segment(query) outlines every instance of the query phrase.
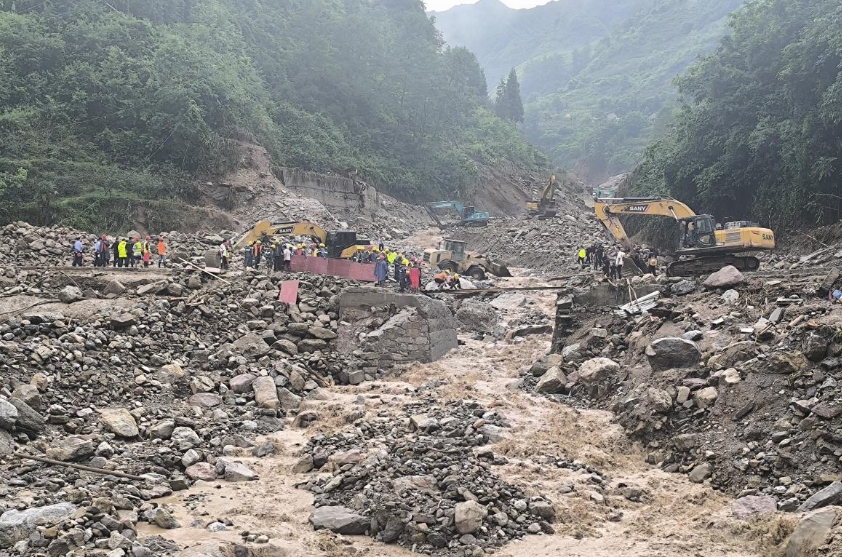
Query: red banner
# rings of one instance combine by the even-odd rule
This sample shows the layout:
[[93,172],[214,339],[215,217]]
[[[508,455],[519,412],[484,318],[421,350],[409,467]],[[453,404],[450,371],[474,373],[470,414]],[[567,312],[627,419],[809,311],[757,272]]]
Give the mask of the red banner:
[[348,260],[301,256],[295,255],[291,261],[291,271],[298,272],[343,277],[359,281],[368,282],[375,282],[374,271],[374,263],[365,264],[357,263]]

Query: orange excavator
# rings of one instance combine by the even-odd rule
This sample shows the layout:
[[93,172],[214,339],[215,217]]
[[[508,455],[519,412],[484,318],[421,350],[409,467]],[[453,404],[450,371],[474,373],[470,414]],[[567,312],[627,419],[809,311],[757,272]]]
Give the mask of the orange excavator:
[[775,239],[773,231],[745,221],[727,223],[723,226],[719,226],[712,215],[698,215],[684,203],[668,197],[648,198],[610,198],[596,199],[594,205],[596,216],[617,241],[630,252],[634,249],[619,217],[625,215],[672,217],[679,225],[678,245],[674,252],[676,260],[670,264],[667,271],[669,276],[693,276],[715,272],[730,264],[742,271],[756,271],[761,263],[757,257],[738,254],[754,251],[767,251],[775,248]]

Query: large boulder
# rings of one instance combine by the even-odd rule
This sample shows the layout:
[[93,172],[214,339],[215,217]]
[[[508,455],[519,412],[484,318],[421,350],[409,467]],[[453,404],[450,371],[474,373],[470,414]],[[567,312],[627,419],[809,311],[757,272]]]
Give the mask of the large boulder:
[[113,409],[105,409],[101,411],[101,422],[105,428],[118,436],[128,438],[136,437],[139,433],[136,421],[129,411],[123,408],[117,408]]
[[236,376],[229,381],[229,386],[232,391],[237,394],[245,394],[252,391],[252,385],[256,378],[256,376],[250,373],[242,374]]
[[802,512],[811,511],[823,507],[836,504],[842,500],[842,482],[836,481],[828,486],[817,492],[805,501],[802,505],[797,508],[798,512]]
[[705,288],[711,289],[724,288],[732,288],[745,282],[745,277],[736,267],[729,265],[714,273],[707,278],[704,283]]
[[677,368],[688,368],[697,365],[701,359],[701,353],[697,346],[692,342],[681,338],[669,337],[656,340],[646,347],[646,355],[653,371],[664,371]]
[[838,508],[831,507],[814,511],[804,516],[794,530],[788,542],[784,553],[784,557],[806,557],[817,554],[812,552],[817,548],[825,543],[837,518],[839,512]]
[[7,399],[0,398],[0,429],[11,431],[18,419],[19,413],[16,407],[6,400]]
[[541,393],[554,394],[562,391],[567,382],[567,378],[564,372],[558,366],[552,367],[543,374],[536,387],[536,392]]
[[481,526],[483,520],[487,517],[488,513],[486,508],[476,501],[471,500],[455,504],[455,513],[454,517],[456,530],[461,534],[470,534],[477,531]]
[[259,479],[258,475],[252,470],[243,464],[236,462],[231,462],[226,464],[224,474],[224,480],[231,482],[255,481]]
[[67,286],[58,292],[58,297],[60,302],[67,304],[69,304],[83,299],[83,293],[78,287],[74,286]]
[[18,416],[16,424],[16,428],[29,434],[38,434],[46,428],[45,422],[43,416],[24,402],[16,397],[11,397],[8,402],[12,404],[18,412]]
[[613,375],[620,371],[620,365],[612,360],[607,358],[600,357],[585,361],[580,367],[578,371],[579,382],[588,385],[593,385],[601,383]]
[[65,502],[53,505],[26,509],[22,511],[14,510],[6,511],[0,518],[0,547],[9,548],[19,541],[27,539],[39,526],[48,526],[56,524],[74,515],[77,509],[74,505]]
[[337,506],[323,506],[315,509],[309,518],[309,521],[316,530],[326,529],[338,534],[347,535],[362,535],[368,530],[370,523],[370,519],[357,513],[354,511],[345,507]]
[[465,301],[457,311],[455,315],[458,325],[461,329],[472,332],[489,333],[493,332],[497,325],[498,321],[498,315],[494,308],[488,303],[476,301]]
[[48,448],[46,452],[47,457],[55,460],[64,461],[72,461],[79,460],[93,455],[96,450],[92,441],[78,437],[71,437],[63,440],[59,445]]

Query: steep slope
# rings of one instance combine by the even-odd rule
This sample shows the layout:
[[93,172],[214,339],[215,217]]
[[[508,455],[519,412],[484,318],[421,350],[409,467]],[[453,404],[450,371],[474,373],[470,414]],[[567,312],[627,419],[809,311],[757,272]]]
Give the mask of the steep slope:
[[712,51],[725,31],[728,14],[740,6],[745,0],[627,0],[610,4],[593,0],[561,0],[528,10],[502,10],[497,0],[484,0],[474,5],[460,6],[433,16],[447,43],[473,49],[492,84],[513,67],[517,67],[526,109],[525,136],[551,154],[556,163],[569,167],[579,164],[579,171],[595,180],[627,170],[638,160],[647,141],[664,129],[677,95],[671,81],[701,54]]
[[[78,1],[2,0],[0,8],[0,224],[18,219],[41,223],[61,222],[88,229],[130,227],[132,212],[141,209],[163,214],[175,203],[199,201],[198,183],[217,178],[241,164],[243,142],[265,146],[275,165],[346,175],[351,171],[378,188],[409,200],[456,196],[467,200],[481,177],[480,166],[504,164],[527,170],[544,162],[513,128],[487,112],[485,79],[475,57],[464,49],[444,49],[419,0],[220,0]],[[177,218],[162,227],[178,226]]]

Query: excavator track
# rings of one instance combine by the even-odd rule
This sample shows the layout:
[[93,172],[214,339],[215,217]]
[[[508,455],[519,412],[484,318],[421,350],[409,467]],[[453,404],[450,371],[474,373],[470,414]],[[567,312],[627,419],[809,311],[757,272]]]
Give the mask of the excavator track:
[[749,256],[740,256],[729,254],[728,255],[704,257],[675,261],[669,265],[667,271],[668,276],[687,277],[697,276],[716,272],[725,267],[730,265],[735,267],[742,272],[750,272],[757,271],[760,266],[760,261],[757,257]]

